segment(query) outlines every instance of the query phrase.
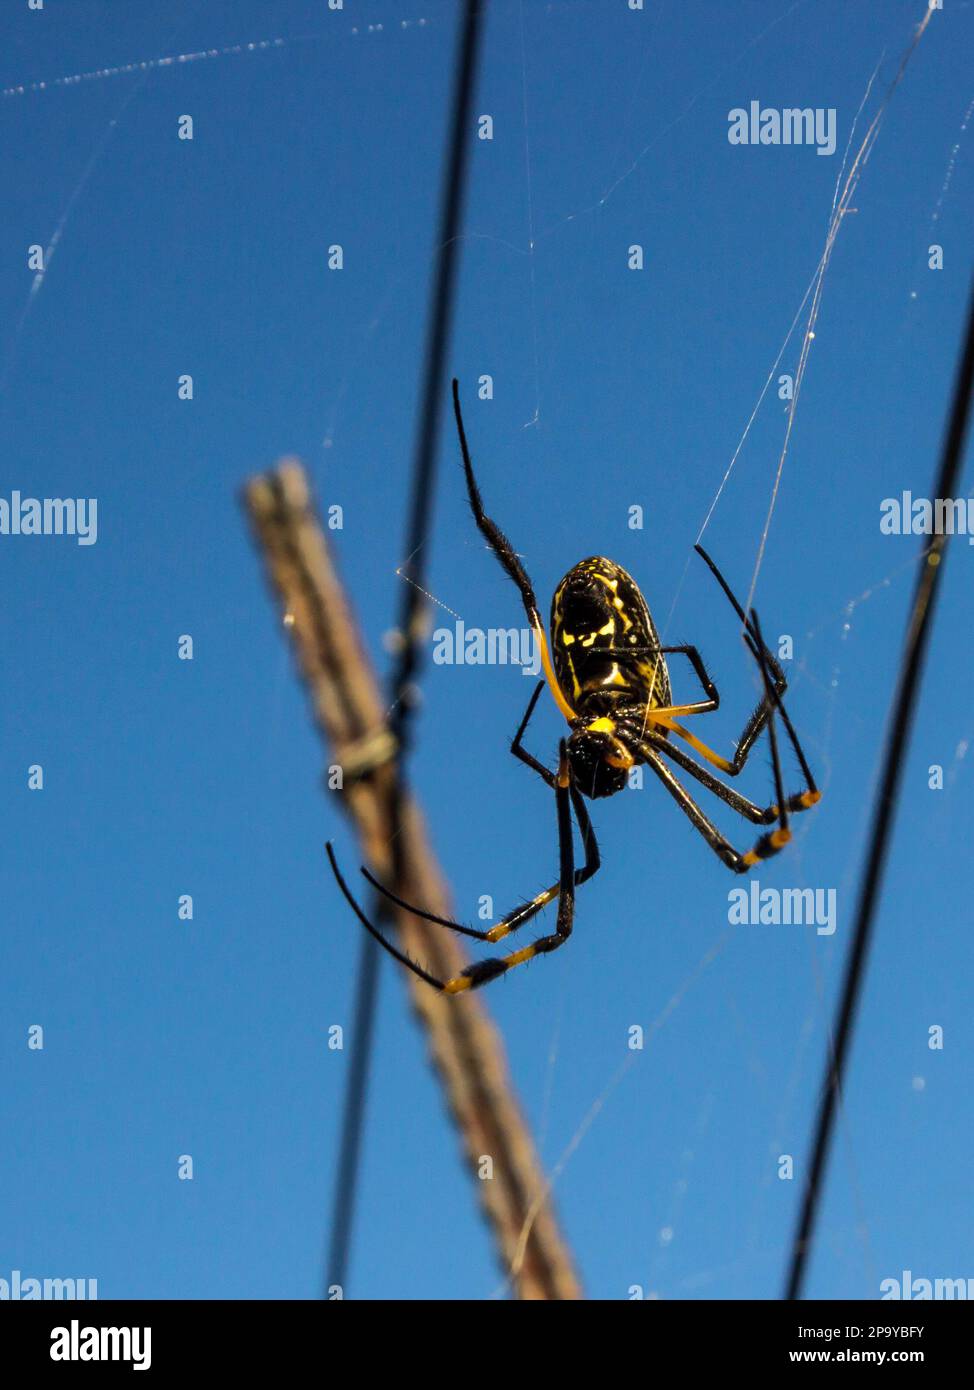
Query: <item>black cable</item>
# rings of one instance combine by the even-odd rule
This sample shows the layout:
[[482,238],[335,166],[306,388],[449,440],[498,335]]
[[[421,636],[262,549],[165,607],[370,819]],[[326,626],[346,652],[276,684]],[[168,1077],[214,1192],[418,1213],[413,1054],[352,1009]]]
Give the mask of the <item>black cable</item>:
[[356,985],[356,996],[351,1039],[350,1065],[344,1100],[336,1185],[334,1193],[330,1236],[325,1276],[325,1299],[332,1298],[332,1289],[344,1289],[357,1185],[362,1129],[371,1058],[371,1044],[377,995],[377,981],[381,952],[368,934],[362,933]]
[[477,0],[466,0],[453,102],[452,141],[443,189],[437,247],[439,259],[425,352],[426,367],[413,462],[413,485],[406,545],[406,559],[400,571],[405,582],[398,627],[402,642],[399,663],[391,684],[396,703],[390,722],[402,746],[407,720],[412,708],[409,686],[419,664],[421,648],[417,624],[425,600],[426,544],[431,521],[437,451],[446,385],[444,366],[459,259],[458,238],[470,148],[474,139],[470,124],[480,32],[480,7]]
[[[391,685],[393,704],[390,726],[398,744],[399,772],[393,807],[393,879],[398,885],[403,878],[402,838],[394,833],[405,795],[402,768],[409,715],[412,711],[411,684],[420,661],[419,624],[427,540],[430,528],[441,413],[446,394],[445,358],[451,324],[460,246],[458,236],[466,187],[467,168],[473,136],[471,116],[481,32],[481,0],[466,0],[460,27],[451,109],[449,150],[444,174],[436,247],[437,261],[424,355],[425,364],[420,411],[414,448],[412,494],[406,538],[406,559],[402,572],[406,582],[399,624],[403,644]],[[344,1288],[351,1239],[379,973],[380,948],[370,936],[364,935],[359,965],[351,1043],[351,1065],[345,1097],[325,1283],[325,1298],[335,1284]],[[384,900],[378,899],[377,917],[385,914]]]
[[[791,1301],[800,1297],[810,1248],[814,1237],[824,1175],[859,996],[861,992],[872,928],[892,831],[899,788],[915,713],[924,659],[928,647],[936,598],[944,567],[948,535],[940,533],[921,557],[921,567],[908,624],[887,741],[884,770],[873,816],[870,846],[858,901],[854,931],[834,1033],[834,1048],[830,1049],[819,1106],[811,1168],[793,1248],[785,1297]],[[963,457],[974,384],[974,293],[972,289],[964,346],[960,361],[934,499],[953,498]]]

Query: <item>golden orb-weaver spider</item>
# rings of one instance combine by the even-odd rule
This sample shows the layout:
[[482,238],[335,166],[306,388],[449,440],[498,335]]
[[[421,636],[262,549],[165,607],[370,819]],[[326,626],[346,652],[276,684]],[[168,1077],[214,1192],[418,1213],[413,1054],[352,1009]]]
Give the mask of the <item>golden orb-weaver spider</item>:
[[[572,932],[576,889],[600,869],[599,850],[584,799],[611,796],[624,788],[630,768],[647,764],[721,861],[735,873],[744,873],[779,851],[790,840],[789,813],[806,810],[822,799],[782,700],[787,684],[782,668],[763,642],[756,611],[746,614],[712,559],[696,546],[741,621],[744,639],[761,672],[765,692],[745,726],[731,760],[713,751],[678,721],[717,710],[720,697],[695,646],[663,646],[638,585],[622,567],[600,555],[576,563],[556,588],[551,609],[550,650],[531,582],[510,542],[484,510],[466,441],[457,380],[453,381],[453,403],[470,505],[477,525],[519,591],[539,647],[545,679],[537,684],[511,745],[511,752],[540,776],[555,793],[560,863],[559,880],[488,929],[480,930],[420,909],[397,896],[363,867],[364,877],[386,898],[423,919],[482,942],[495,943],[520,928],[557,897],[558,913],[555,931],[510,954],[473,963],[452,979],[439,980],[390,943],[364,913],[342,877],[330,842],[325,848],[340,889],[363,925],[389,954],[436,989],[452,995],[488,983],[517,965],[563,946]],[[711,765],[732,778],[740,773],[757,738],[767,727],[777,802],[763,809],[727,785],[670,739],[675,734]],[[667,759],[756,825],[778,824],[744,854],[733,847],[709,819],[674,774]],[[522,740],[545,682],[568,723],[571,735],[560,741],[558,770],[555,774],[524,749]],[[666,655],[685,655],[703,687],[704,700],[673,704]],[[785,798],[774,724],[779,715],[803,773],[806,790]],[[573,808],[585,854],[584,867],[575,869],[572,818]]]

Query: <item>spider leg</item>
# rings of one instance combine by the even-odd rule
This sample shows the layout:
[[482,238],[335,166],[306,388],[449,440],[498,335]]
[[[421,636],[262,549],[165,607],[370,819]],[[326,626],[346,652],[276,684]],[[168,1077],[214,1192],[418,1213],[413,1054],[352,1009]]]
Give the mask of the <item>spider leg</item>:
[[768,824],[777,819],[777,807],[763,808],[722,782],[704,766],[697,763],[679,746],[671,742],[660,732],[649,730],[639,752],[645,755],[645,745],[651,746],[654,750],[675,762],[707,790],[717,796],[737,812],[755,824]]
[[368,918],[352,894],[338,866],[331,842],[326,842],[325,846],[332,871],[342,893],[361,923],[381,947],[412,972],[438,990],[443,991],[444,983],[433,976],[390,942]]
[[545,686],[545,680],[537,683],[529,701],[527,708],[510,746],[511,753],[538,774],[550,788],[554,788],[555,776],[551,771],[524,749],[522,741],[538,700]]
[[[572,783],[569,792],[585,854],[585,865],[574,871],[574,887],[579,886],[598,873],[601,863],[599,848],[583,796]],[[483,935],[485,940],[496,941],[518,929],[560,893],[560,880],[513,913],[504,918]],[[527,708],[511,745],[511,753],[541,776],[548,786],[557,791],[557,777],[524,748],[522,740],[545,683],[539,680],[529,700]]]
[[749,852],[743,853],[737,850],[712,823],[665,763],[654,746],[648,744],[644,751],[647,764],[653,769],[684,813],[725,866],[738,873],[747,873],[754,864],[775,854],[788,842],[791,832],[779,829],[760,838]]
[[688,657],[708,699],[683,708],[685,713],[705,713],[717,710],[720,704],[720,696],[716,686],[708,674],[699,651],[695,646],[687,644],[660,648],[664,654],[682,654]]
[[[677,722],[675,716],[706,712],[701,708],[687,705],[653,709],[647,712],[647,721],[668,729],[689,744],[706,761],[731,777],[737,777],[745,765],[753,745],[775,712],[779,714],[802,771],[807,787],[800,805],[791,809],[806,809],[820,800],[821,796],[791,720],[781,700],[787,688],[787,679],[778,661],[763,642],[752,610],[746,614],[715,563],[703,548],[698,545],[694,548],[705,561],[743,624],[745,641],[762,672],[765,688],[764,695],[745,725],[732,759],[725,759]],[[708,695],[713,699],[712,684],[691,656],[692,661]]]
[[[478,929],[427,911],[407,901],[382,884],[363,865],[359,871],[377,891],[401,908],[422,919],[480,941],[494,942],[517,930],[558,896],[560,883],[555,883],[529,901],[521,904],[489,929]],[[570,794],[585,852],[585,865],[575,871],[575,885],[579,886],[596,873],[601,865],[598,845],[583,797],[572,784]],[[545,684],[540,680],[531,695],[527,708],[511,744],[511,752],[540,775],[550,788],[555,789],[557,780],[554,774],[523,748],[522,740]]]
[[775,713],[780,701],[773,688],[767,660],[768,652],[761,636],[759,620],[756,610],[752,609],[751,614],[756,643],[752,649],[758,660],[770,710],[767,724],[777,802],[779,829],[772,838],[785,843],[791,838],[788,826],[788,809],[785,798],[778,746]]
[[[366,868],[361,870],[369,882],[381,893],[402,908],[426,920],[480,940],[494,942],[516,930],[557,897],[559,909],[555,933],[544,937],[509,955],[471,964],[450,980],[442,981],[431,975],[389,941],[369,919],[356,901],[339,869],[331,843],[326,845],[330,864],[341,891],[365,928],[396,960],[431,985],[444,992],[455,993],[479,986],[537,955],[547,953],[564,944],[572,930],[575,887],[594,875],[600,866],[600,856],[595,835],[582,796],[571,783],[565,743],[561,742],[558,776],[551,775],[555,790],[559,837],[560,874],[558,882],[504,918],[488,931],[481,931],[416,908],[384,886]],[[573,807],[575,811],[586,857],[583,868],[575,870],[571,812]],[[536,692],[518,735],[522,733],[537,697]]]
[[[772,678],[756,612],[752,611],[754,641],[750,645],[759,665],[765,686],[765,697],[770,702],[767,723],[777,801],[771,811],[778,824],[775,830],[761,837],[749,851],[743,853],[735,849],[703,812],[660,756],[661,745],[649,742],[643,744],[640,751],[691,822],[726,866],[739,873],[746,873],[756,864],[773,856],[791,840],[788,816],[790,807],[784,796],[774,717],[781,701],[772,684]],[[698,767],[681,751],[674,759],[706,786],[752,819],[765,822],[767,813],[721,784],[706,770]],[[668,749],[671,754],[678,750]]]
[[559,898],[558,913],[555,932],[537,939],[526,946],[505,956],[492,958],[472,964],[443,986],[445,992],[454,993],[470,988],[476,988],[504,974],[509,970],[538,956],[550,953],[566,943],[572,933],[574,914],[575,878],[570,793],[572,789],[566,744],[563,739],[560,744],[559,767],[556,782],[556,799],[559,839],[560,874],[558,890]]
[[[765,661],[772,678],[764,698],[759,704],[750,718],[738,743],[731,774],[736,776],[744,765],[750,750],[770,716],[772,702],[781,719],[810,791],[817,792],[816,784],[792,723],[781,700],[787,689],[787,679],[780,664],[768,648],[761,642]],[[699,543],[694,548],[708,566],[752,640],[747,643],[758,661],[753,639],[761,640],[756,626],[745,612],[716,564]]]
[[[399,907],[422,919],[480,941],[493,943],[519,929],[559,895],[561,888],[561,880],[551,885],[528,902],[520,905],[489,929],[477,929],[420,908],[400,897],[374,877],[363,865],[359,871],[377,891]],[[582,796],[572,784],[569,790],[586,856],[584,866],[574,870],[574,886],[579,886],[595,875],[601,865],[597,840]],[[558,780],[550,773],[553,785]]]
[[459,398],[459,383],[455,377],[452,384],[454,410],[470,505],[477,526],[493,550],[502,566],[519,590],[525,610],[538,642],[546,681],[563,716],[570,722],[574,717],[574,712],[562,692],[553,669],[544,626],[532,584],[511,543],[492,519],[485,512],[481,495],[475,476],[466,438]]
[[691,645],[681,645],[657,647],[632,645],[620,647],[608,647],[600,649],[600,655],[616,657],[651,656],[677,654],[686,655],[690,661],[707,697],[705,700],[683,705],[666,707],[666,714],[695,715],[711,712],[719,708],[720,696],[716,686],[708,674],[698,649]]
[[[660,753],[673,760],[686,772],[737,812],[756,824],[770,824],[778,818],[777,805],[761,807],[721,781],[705,767],[697,763],[679,746],[669,741],[662,734],[649,730],[645,739]],[[787,798],[786,805],[789,812],[799,812],[810,808],[813,803],[808,800],[808,795],[806,791]]]

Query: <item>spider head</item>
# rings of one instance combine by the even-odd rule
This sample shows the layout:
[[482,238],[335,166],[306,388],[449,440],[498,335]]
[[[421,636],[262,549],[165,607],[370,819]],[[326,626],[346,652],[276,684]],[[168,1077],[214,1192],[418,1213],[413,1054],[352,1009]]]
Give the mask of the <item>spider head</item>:
[[604,718],[591,724],[584,724],[574,730],[567,743],[567,755],[571,768],[573,781],[585,796],[595,799],[612,795],[622,790],[626,784],[628,767],[626,760],[629,756],[612,729],[608,727],[613,722]]

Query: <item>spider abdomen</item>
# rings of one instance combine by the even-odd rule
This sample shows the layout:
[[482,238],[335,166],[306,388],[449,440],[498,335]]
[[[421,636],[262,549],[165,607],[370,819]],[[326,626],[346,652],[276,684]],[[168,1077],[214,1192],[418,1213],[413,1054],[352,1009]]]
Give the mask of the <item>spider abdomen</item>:
[[580,713],[607,714],[621,706],[662,707],[671,704],[670,681],[658,634],[641,590],[626,570],[606,557],[596,556],[582,560],[567,573],[556,588],[552,602],[550,626],[555,674],[567,700]]

